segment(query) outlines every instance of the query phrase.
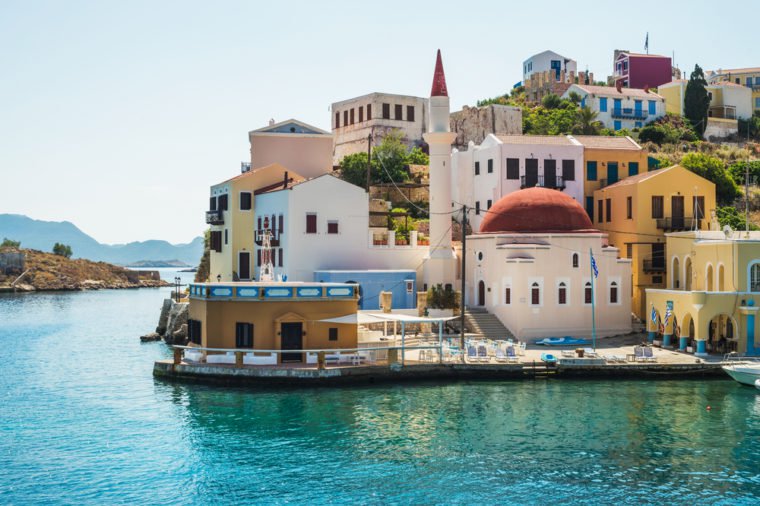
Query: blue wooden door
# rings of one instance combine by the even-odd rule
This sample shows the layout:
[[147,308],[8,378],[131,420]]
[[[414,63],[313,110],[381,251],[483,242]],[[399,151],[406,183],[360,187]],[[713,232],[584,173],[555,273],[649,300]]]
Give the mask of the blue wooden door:
[[618,169],[618,162],[608,162],[607,175],[608,185],[614,184],[619,180]]

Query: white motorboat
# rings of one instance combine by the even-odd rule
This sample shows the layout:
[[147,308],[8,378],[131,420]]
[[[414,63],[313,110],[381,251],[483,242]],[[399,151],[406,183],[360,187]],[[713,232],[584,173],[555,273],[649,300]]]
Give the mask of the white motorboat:
[[723,365],[722,368],[731,378],[740,383],[751,386],[757,386],[756,381],[760,379],[760,363],[738,363],[730,365]]
[[760,390],[760,379],[759,379],[755,381],[755,384],[754,382],[756,388]]

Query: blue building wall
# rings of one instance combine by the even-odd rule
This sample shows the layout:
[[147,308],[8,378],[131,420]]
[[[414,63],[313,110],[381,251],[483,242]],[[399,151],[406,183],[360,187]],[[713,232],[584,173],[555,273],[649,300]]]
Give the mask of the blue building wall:
[[[357,271],[335,270],[314,271],[314,281],[321,282],[354,282],[360,285],[360,309],[367,310],[379,309],[380,291],[392,291],[392,307],[396,309],[412,309],[416,307],[416,272],[412,270],[371,270]],[[409,291],[408,282],[412,283]]]

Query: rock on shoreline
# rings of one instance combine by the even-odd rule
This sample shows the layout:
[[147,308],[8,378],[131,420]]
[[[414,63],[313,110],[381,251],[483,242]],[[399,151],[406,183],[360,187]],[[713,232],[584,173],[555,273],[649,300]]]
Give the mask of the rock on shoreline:
[[157,341],[162,339],[168,344],[178,344],[182,345],[187,343],[187,327],[189,304],[185,302],[176,303],[172,298],[164,299],[162,306],[156,331],[139,337],[144,342]]

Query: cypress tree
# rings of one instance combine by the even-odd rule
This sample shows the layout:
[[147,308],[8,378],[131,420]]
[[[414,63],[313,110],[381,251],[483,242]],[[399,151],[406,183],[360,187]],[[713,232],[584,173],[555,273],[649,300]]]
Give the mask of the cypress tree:
[[697,133],[701,138],[706,128],[710,100],[706,87],[707,83],[705,79],[703,71],[699,65],[695,65],[695,68],[691,75],[686,87],[684,101],[684,114],[689,120]]

